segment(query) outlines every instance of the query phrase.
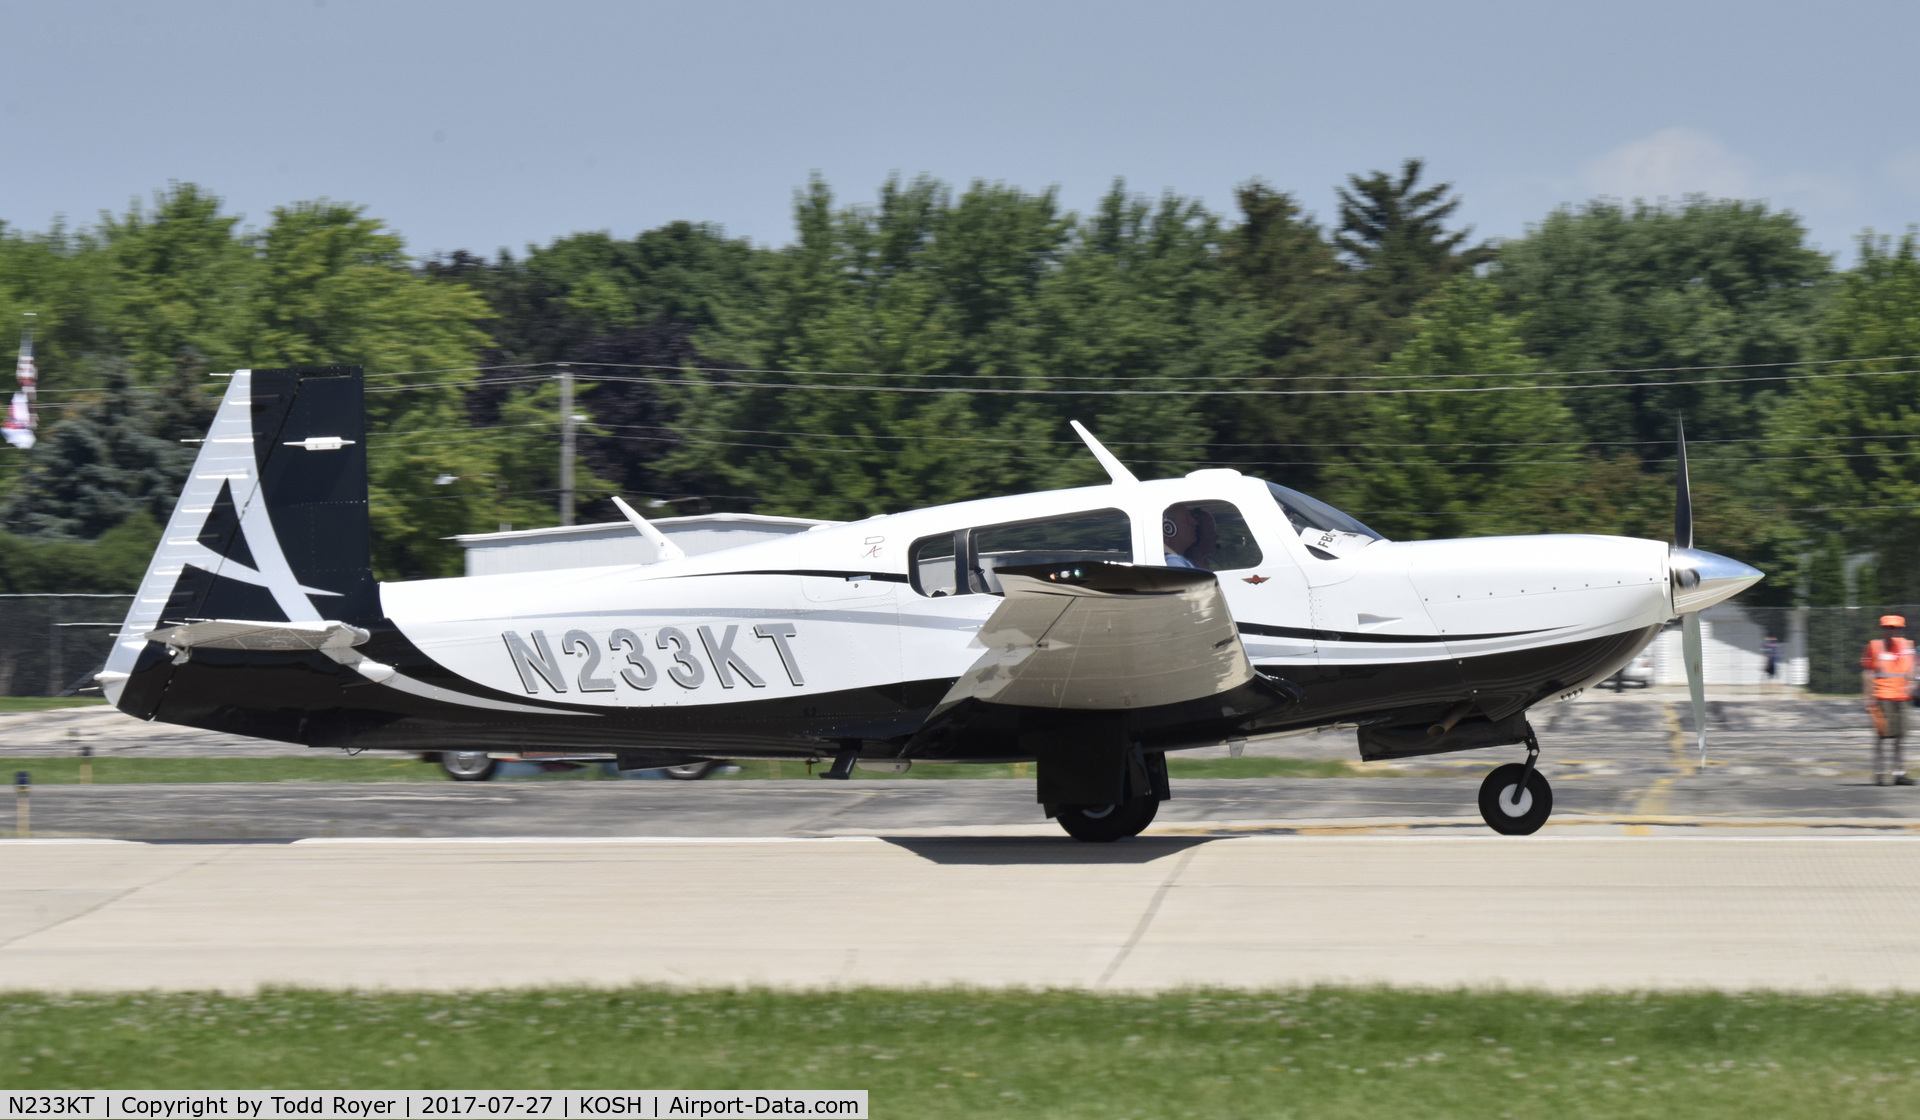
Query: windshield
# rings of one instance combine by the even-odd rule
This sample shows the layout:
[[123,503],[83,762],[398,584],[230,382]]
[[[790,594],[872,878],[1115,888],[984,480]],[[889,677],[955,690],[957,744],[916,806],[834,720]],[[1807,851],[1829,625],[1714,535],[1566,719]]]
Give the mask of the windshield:
[[1350,554],[1384,537],[1353,517],[1323,502],[1292,489],[1269,482],[1267,488],[1292,525],[1313,552],[1325,558]]

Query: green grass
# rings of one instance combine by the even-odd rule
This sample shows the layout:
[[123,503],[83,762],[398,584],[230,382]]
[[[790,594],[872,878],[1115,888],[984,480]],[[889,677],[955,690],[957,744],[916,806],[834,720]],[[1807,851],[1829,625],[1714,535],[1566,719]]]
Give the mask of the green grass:
[[1170,778],[1303,778],[1375,776],[1385,773],[1380,771],[1362,772],[1344,761],[1267,758],[1190,759],[1169,755],[1168,766]]
[[1423,992],[1333,988],[1271,992],[1203,990],[1147,997],[1069,992],[856,989],[830,992],[626,990],[368,994],[273,990],[246,999],[208,994],[0,995],[0,1087],[27,1088],[868,1088],[875,1117],[958,1117],[1668,1118],[1900,1117],[1920,1114],[1920,996]]
[[[449,781],[437,764],[419,762],[413,755],[366,755],[352,757],[220,758],[170,758],[102,756],[93,758],[91,781],[98,784],[322,781],[331,782]],[[1272,759],[1173,760],[1168,763],[1173,778],[1230,777],[1314,777],[1347,776],[1355,772],[1343,762]],[[883,774],[855,769],[855,780],[1034,778],[1033,765],[918,765],[906,775]],[[13,771],[28,770],[34,785],[74,784],[80,782],[81,760],[72,756],[0,759],[0,770],[10,782]],[[717,775],[715,780],[806,779],[810,771],[804,762],[741,761],[736,772]],[[495,780],[614,780],[601,767],[590,767]],[[814,776],[824,771],[824,764],[812,768]]]
[[91,706],[104,704],[105,700],[101,698],[69,697],[0,697],[0,712],[35,711],[81,706]]

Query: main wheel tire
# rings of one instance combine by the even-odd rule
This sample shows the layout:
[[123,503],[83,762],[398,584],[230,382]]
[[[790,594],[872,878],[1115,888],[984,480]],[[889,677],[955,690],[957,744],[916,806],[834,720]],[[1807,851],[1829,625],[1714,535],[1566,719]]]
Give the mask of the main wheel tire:
[[447,752],[440,752],[439,761],[443,769],[451,779],[464,782],[487,781],[495,776],[497,769],[497,760],[491,758],[484,752]]
[[687,781],[703,779],[721,764],[710,760],[672,766],[664,768],[666,774],[670,779]]
[[1485,779],[1479,793],[1479,807],[1485,821],[1494,831],[1506,835],[1529,835],[1539,830],[1551,815],[1553,803],[1550,783],[1537,769],[1527,776],[1524,790],[1519,783],[1527,769],[1523,764],[1511,763],[1496,768]]
[[1139,834],[1151,823],[1157,812],[1158,801],[1151,797],[1139,796],[1120,803],[1103,806],[1058,806],[1056,819],[1067,833],[1076,839],[1087,842],[1110,842]]

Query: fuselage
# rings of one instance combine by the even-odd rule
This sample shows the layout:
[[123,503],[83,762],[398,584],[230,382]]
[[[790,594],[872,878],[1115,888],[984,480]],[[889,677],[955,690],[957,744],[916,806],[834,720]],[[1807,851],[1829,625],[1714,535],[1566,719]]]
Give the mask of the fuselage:
[[[983,651],[974,634],[1001,601],[990,584],[993,559],[1098,558],[1138,564],[1182,563],[1163,551],[1173,512],[1204,508],[1222,539],[1209,558],[1255,667],[1300,686],[1302,702],[1229,735],[1353,722],[1424,719],[1466,699],[1492,719],[1583,689],[1627,663],[1674,613],[1667,544],[1627,537],[1563,535],[1395,543],[1313,525],[1313,509],[1288,507],[1265,482],[1230,471],[1201,471],[1185,478],[1060,490],[953,504],[830,526],[778,540],[653,564],[382,584],[379,602],[393,630],[366,653],[428,687],[409,697],[416,711],[360,733],[363,745],[707,750],[730,755],[816,753],[832,742],[902,743]],[[1223,726],[1210,722],[1158,734],[1162,750],[1218,742]],[[1012,744],[985,753],[1013,758]]]

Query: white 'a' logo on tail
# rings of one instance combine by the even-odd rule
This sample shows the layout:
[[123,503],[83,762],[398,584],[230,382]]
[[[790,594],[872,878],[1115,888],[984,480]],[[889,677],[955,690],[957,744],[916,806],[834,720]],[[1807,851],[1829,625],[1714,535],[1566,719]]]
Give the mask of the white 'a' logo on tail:
[[[323,621],[308,596],[339,596],[337,592],[303,586],[294,574],[275,534],[261,488],[253,435],[250,370],[235,371],[127,617],[107,665],[107,675],[129,672],[146,643],[144,635],[157,626],[181,575],[188,566],[266,589],[289,622]],[[229,518],[237,521],[223,555],[205,542],[210,521]]]

